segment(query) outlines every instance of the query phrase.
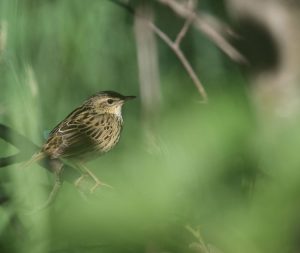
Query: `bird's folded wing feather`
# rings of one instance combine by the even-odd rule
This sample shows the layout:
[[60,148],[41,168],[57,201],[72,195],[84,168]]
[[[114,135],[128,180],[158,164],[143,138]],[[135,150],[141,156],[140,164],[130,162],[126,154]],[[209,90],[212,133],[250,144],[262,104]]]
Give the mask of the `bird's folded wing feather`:
[[[104,131],[104,127],[100,125],[96,128],[91,124],[80,121],[74,120],[62,122],[52,133],[47,142],[45,148],[51,150],[54,158],[59,157],[69,157],[76,156],[95,151],[97,147],[96,140],[100,138],[97,138],[102,135]],[[46,149],[46,153],[50,153]]]

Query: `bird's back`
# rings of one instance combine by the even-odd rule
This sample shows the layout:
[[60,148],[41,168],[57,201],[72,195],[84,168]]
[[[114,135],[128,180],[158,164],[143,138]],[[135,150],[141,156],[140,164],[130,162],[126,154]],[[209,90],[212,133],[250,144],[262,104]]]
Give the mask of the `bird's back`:
[[111,149],[118,143],[122,127],[122,117],[111,113],[98,114],[90,110],[85,110],[79,107],[71,113],[60,123],[53,129],[49,136],[47,141],[42,148],[42,152],[53,159],[58,158],[65,158],[69,159],[73,158],[85,160],[109,151]]

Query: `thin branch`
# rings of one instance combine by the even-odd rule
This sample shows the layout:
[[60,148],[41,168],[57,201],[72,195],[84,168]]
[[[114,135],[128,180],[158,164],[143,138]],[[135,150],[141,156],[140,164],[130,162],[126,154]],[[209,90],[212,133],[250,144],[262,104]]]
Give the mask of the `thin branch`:
[[208,97],[206,92],[202,84],[191,65],[177,44],[174,42],[163,32],[154,24],[150,22],[149,21],[149,25],[157,35],[158,36],[170,47],[179,59],[183,65],[191,79],[192,79],[195,85],[203,99],[203,102],[207,102]]
[[189,17],[185,22],[185,23],[180,31],[177,36],[174,43],[176,46],[177,44],[178,48],[182,40],[185,36],[193,21],[195,17],[195,15],[193,15]]
[[236,50],[227,40],[213,29],[209,23],[205,22],[204,23],[204,19],[197,19],[195,23],[195,27],[202,31],[204,33],[226,54],[233,60],[240,63],[247,64],[248,62],[245,57]]
[[[186,19],[184,24],[182,28],[178,34],[175,40],[175,44],[179,47],[180,44],[182,40],[185,36],[187,32],[190,27],[191,23],[192,24],[195,17],[195,16],[194,12],[193,15],[190,16]],[[198,1],[199,0],[189,0],[187,3],[187,5],[190,10],[194,10],[196,8]]]
[[215,29],[214,25],[216,24],[215,17],[213,22],[210,21],[213,19],[209,19],[207,13],[206,15],[202,15],[198,13],[197,15],[192,11],[181,4],[173,0],[155,0],[160,3],[167,6],[171,9],[179,16],[185,19],[187,19],[193,15],[196,15],[193,23],[196,28],[204,33],[209,38],[226,54],[233,60],[240,63],[248,63],[244,56],[237,51],[218,31],[220,29],[222,23],[218,22],[218,29]]
[[197,240],[201,248],[201,252],[208,253],[210,253],[210,251],[206,244],[205,243],[200,233],[199,229],[196,230],[191,227],[192,226],[186,225],[185,227]]

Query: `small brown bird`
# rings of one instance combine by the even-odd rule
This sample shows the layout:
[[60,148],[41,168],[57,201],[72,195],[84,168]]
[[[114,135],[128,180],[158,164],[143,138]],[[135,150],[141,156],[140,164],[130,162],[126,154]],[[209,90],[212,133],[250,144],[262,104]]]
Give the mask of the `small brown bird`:
[[56,177],[56,182],[48,200],[49,203],[61,184],[60,175],[63,165],[64,160],[70,162],[82,172],[82,176],[75,181],[75,185],[78,186],[83,178],[87,176],[91,177],[95,181],[95,185],[91,189],[92,193],[98,186],[104,185],[109,186],[101,181],[87,168],[82,164],[87,161],[103,154],[109,151],[118,143],[122,129],[123,123],[121,110],[124,103],[129,100],[135,98],[135,96],[124,96],[116,92],[110,91],[103,91],[92,96],[88,99],[79,107],[72,112],[51,131],[47,140],[39,152],[35,154],[27,164],[27,166],[33,162],[39,161],[47,157],[52,164]]

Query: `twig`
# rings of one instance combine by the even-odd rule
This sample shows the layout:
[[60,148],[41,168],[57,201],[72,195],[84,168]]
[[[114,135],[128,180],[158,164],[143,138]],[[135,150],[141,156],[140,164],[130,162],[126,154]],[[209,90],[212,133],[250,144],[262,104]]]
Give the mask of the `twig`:
[[198,229],[196,230],[191,227],[192,226],[186,225],[185,227],[197,240],[201,248],[204,253],[210,253],[210,251],[208,247],[206,245]]
[[187,20],[186,20],[184,25],[178,34],[175,40],[174,44],[178,46],[178,48],[182,40],[186,34],[195,17],[195,15],[190,16]]
[[[154,24],[150,22],[148,24],[159,37],[170,47],[179,59],[197,88],[203,99],[203,102],[206,102],[208,98],[205,90],[194,70],[182,51],[176,41],[174,42],[163,32]],[[179,41],[180,42],[181,38]]]
[[[214,19],[210,19],[208,15],[202,15],[198,13],[197,15],[191,10],[187,8],[181,4],[173,0],[155,0],[160,3],[167,6],[175,12],[179,16],[185,19],[187,19],[193,15],[196,15],[193,23],[196,28],[204,33],[209,38],[226,54],[233,60],[240,63],[248,63],[244,56],[237,51],[218,31],[220,28],[222,23],[218,22],[218,27],[215,28],[216,21],[215,17]],[[228,30],[227,26],[224,30]],[[211,20],[215,20],[212,23]]]

